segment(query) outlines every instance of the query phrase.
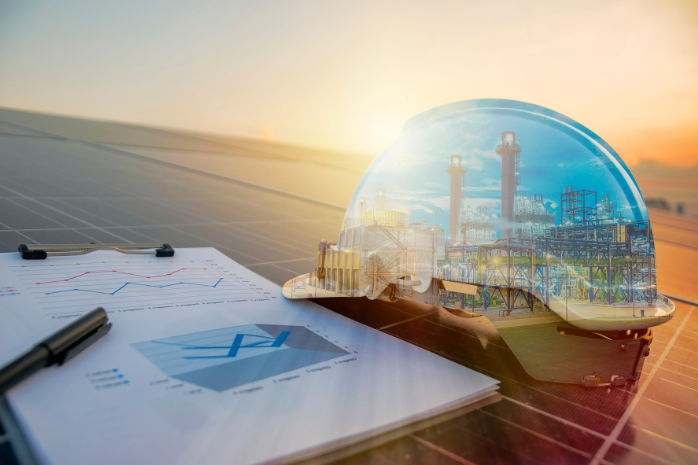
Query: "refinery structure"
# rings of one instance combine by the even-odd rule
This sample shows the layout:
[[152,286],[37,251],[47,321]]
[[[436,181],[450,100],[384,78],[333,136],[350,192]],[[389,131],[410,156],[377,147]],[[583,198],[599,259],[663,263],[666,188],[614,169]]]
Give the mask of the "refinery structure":
[[[410,221],[408,212],[390,210],[388,196],[384,190],[377,191],[373,209],[365,208],[366,199],[361,197],[358,217],[346,218],[336,244],[322,241],[319,246],[316,270],[306,282],[294,285],[312,296],[365,296],[390,300],[401,298],[437,303],[446,307],[480,312],[506,314],[544,310],[567,311],[569,303],[574,302],[578,308],[599,308],[603,306],[618,308],[651,308],[659,297],[656,292],[653,235],[648,221],[629,221],[623,217],[609,195],[569,186],[560,191],[558,211],[546,209],[542,194],[525,195],[516,191],[521,184],[520,172],[522,148],[514,132],[504,131],[495,152],[501,157],[501,218],[489,217],[485,206],[470,208],[467,192],[467,169],[460,155],[452,155],[444,173],[450,177],[450,202],[448,240],[440,224]],[[474,283],[478,290],[473,294],[454,291],[443,283]]]

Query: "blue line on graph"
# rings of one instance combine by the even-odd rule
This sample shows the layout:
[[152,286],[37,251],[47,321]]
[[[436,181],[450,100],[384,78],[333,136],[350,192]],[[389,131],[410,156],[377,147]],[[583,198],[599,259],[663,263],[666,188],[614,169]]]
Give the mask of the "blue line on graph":
[[[198,346],[160,341],[151,341],[160,344],[180,346],[184,350],[199,350],[222,349],[229,349],[228,355],[206,356],[185,356],[181,358],[189,360],[196,359],[234,358],[235,358],[240,348],[260,348],[281,347],[290,334],[290,331],[282,331],[277,338],[273,337],[240,333],[236,334],[233,343],[229,346]],[[250,337],[254,337],[266,339],[265,341],[260,341],[243,345],[242,343],[245,336]]]
[[113,292],[106,292],[89,290],[79,289],[63,290],[46,293],[46,295],[50,295],[58,293],[71,292],[75,291],[82,292],[86,292],[102,294],[107,295],[114,295],[118,292],[124,288],[129,284],[142,286],[147,287],[160,288],[164,288],[179,285],[192,285],[205,287],[216,288],[219,283],[224,279],[220,278],[214,285],[209,285],[194,283],[190,283],[182,282],[165,285],[161,286],[144,284],[132,282],[127,282],[122,286]]

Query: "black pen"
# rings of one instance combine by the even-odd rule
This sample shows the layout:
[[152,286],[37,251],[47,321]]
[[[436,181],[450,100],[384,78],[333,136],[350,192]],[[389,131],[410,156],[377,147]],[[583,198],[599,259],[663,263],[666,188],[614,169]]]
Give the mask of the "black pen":
[[0,395],[42,368],[57,364],[61,365],[72,358],[91,344],[106,334],[111,328],[106,312],[101,306],[80,317],[36,344],[30,349],[17,357],[0,368]]

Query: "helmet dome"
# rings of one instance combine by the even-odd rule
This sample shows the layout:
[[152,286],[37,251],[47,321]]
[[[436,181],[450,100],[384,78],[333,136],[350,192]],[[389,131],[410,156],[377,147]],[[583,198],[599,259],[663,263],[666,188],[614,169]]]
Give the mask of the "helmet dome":
[[320,242],[316,270],[290,281],[283,287],[286,298],[331,297],[342,296],[392,300],[400,298],[487,313],[497,309],[507,312],[533,312],[537,305],[554,312],[573,325],[588,330],[641,329],[668,321],[674,313],[674,303],[658,294],[653,237],[647,209],[639,189],[627,166],[612,148],[593,132],[571,119],[544,107],[517,101],[493,99],[478,99],[443,105],[408,119],[400,137],[380,154],[366,171],[351,198],[336,242]]

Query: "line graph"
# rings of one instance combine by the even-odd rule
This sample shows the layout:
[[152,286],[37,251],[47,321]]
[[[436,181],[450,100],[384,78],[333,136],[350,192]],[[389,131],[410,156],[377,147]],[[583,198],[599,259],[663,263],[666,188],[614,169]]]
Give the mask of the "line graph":
[[[30,307],[43,311],[50,318],[68,317],[86,312],[101,305],[109,312],[121,313],[139,311],[175,309],[179,307],[199,306],[200,310],[229,302],[268,300],[272,298],[270,291],[257,285],[250,272],[238,269],[231,270],[221,265],[227,261],[214,259],[192,260],[154,260],[149,257],[130,258],[124,261],[95,261],[79,262],[68,257],[52,257],[50,263],[12,266],[13,279],[22,292],[36,303]],[[218,257],[217,253],[206,258]]]
[[39,285],[44,284],[49,284],[59,282],[67,282],[90,274],[111,273],[117,273],[129,275],[148,279],[153,278],[168,276],[170,276],[181,271],[190,270],[206,270],[206,268],[182,268],[173,272],[160,275],[150,276],[140,275],[122,271],[113,270],[90,271],[65,279],[43,282],[39,282],[35,284]]
[[[182,282],[176,283],[160,286],[145,284],[133,282],[127,282],[116,290],[112,292],[106,292],[82,289],[73,289],[63,290],[45,293],[49,295],[67,292],[89,292],[107,295],[114,295],[118,292],[123,289],[128,285],[136,285],[155,288],[165,288],[178,285],[193,285],[207,287],[216,288],[223,279],[224,278],[220,278],[214,285],[208,285],[196,283],[190,283]],[[36,283],[39,284],[45,284],[43,283]]]

